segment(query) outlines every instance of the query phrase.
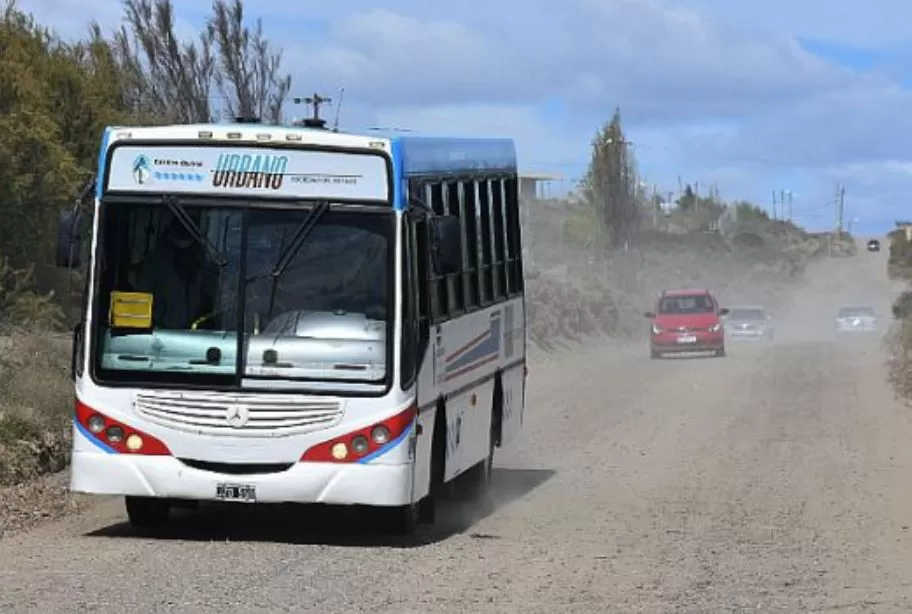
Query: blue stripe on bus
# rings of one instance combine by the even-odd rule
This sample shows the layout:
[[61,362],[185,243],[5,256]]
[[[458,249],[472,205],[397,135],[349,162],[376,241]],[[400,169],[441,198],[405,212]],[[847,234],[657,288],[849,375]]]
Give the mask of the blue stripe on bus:
[[105,166],[112,129],[109,127],[104,130],[99,154],[96,175],[96,198],[99,199],[102,197],[104,176],[105,174]]
[[401,445],[403,441],[405,441],[415,426],[417,420],[413,420],[409,427],[399,436],[380,449],[364,457],[358,461],[358,464],[366,464],[386,454]]
[[407,209],[407,196],[403,171],[403,165],[402,150],[400,142],[395,139],[391,141],[391,152],[393,168],[393,208],[398,211],[403,211]]
[[85,436],[90,442],[103,451],[110,454],[117,454],[117,451],[98,439],[74,418],[74,423],[79,432]]

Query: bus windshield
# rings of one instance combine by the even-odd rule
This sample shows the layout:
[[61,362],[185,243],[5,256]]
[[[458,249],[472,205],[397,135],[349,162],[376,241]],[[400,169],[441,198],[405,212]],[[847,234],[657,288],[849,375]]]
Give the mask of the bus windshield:
[[[226,384],[259,380],[316,380],[378,383],[387,377],[388,332],[393,310],[391,278],[395,222],[390,210],[366,211],[324,204],[317,216],[315,205],[303,204],[294,208],[268,208],[180,203],[191,225],[173,208],[151,200],[102,203],[99,257],[96,370],[100,378],[141,384],[156,382]],[[152,325],[134,328],[112,319],[112,297],[136,297],[151,297]]]

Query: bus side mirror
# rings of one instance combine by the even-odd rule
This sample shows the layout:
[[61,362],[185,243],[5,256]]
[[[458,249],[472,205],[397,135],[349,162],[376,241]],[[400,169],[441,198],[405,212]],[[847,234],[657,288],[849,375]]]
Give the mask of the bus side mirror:
[[458,217],[449,215],[433,216],[430,221],[431,239],[431,248],[434,271],[438,275],[449,275],[461,272],[462,266],[461,224]]
[[80,255],[82,242],[80,223],[81,217],[78,212],[66,211],[61,214],[58,223],[56,253],[56,267],[74,269],[81,265]]

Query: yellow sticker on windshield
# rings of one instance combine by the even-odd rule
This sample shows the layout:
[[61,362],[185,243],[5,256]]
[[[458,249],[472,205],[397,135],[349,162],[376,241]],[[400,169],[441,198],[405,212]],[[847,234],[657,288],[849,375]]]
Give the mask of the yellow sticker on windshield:
[[112,328],[125,328],[148,329],[152,328],[152,317],[153,295],[149,293],[114,291],[111,296],[109,323]]

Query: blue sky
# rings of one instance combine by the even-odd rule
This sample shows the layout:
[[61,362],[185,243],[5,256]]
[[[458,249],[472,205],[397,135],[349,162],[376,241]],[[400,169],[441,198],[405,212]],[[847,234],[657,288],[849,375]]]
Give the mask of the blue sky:
[[[860,232],[883,232],[912,208],[912,46],[912,1],[898,0],[557,0],[431,2],[415,0],[337,0],[332,3],[246,0],[249,16],[262,17],[267,35],[285,50],[285,68],[293,75],[295,96],[317,92],[334,97],[345,87],[341,126],[351,131],[378,125],[439,133],[514,137],[524,169],[562,173],[565,189],[585,171],[592,135],[619,105],[644,178],[663,192],[677,189],[678,180],[707,186],[716,181],[723,197],[749,199],[769,207],[772,191],[792,190],[796,221],[814,230],[833,226],[836,183],[846,184],[846,216]],[[120,23],[120,2],[108,0],[18,0],[18,4],[69,38],[85,32],[81,19],[95,19],[108,29]],[[204,0],[176,2],[181,34],[190,38],[199,32],[210,3]]]

